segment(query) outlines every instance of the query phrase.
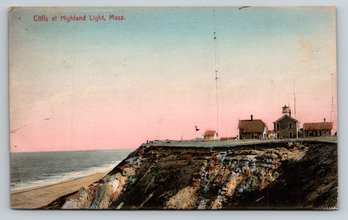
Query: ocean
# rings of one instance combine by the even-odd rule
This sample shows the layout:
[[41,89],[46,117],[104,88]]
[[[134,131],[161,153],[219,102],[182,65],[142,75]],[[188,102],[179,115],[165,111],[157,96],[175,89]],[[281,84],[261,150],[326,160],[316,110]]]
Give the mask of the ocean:
[[41,152],[19,153],[11,153],[10,167],[11,177],[11,190],[12,192],[36,188],[76,179],[85,176],[99,172],[105,172],[109,171],[130,154],[132,150],[107,150],[103,151],[86,151],[64,152]]

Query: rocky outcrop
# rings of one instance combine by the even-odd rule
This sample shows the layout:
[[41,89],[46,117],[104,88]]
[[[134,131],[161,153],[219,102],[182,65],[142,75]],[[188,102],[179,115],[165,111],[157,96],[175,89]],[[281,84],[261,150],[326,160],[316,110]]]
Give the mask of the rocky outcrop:
[[48,209],[177,209],[333,209],[337,208],[337,190],[338,186],[337,173],[337,143],[303,140],[301,141],[294,141],[263,142],[233,146],[201,147],[163,146],[143,145],[131,154],[105,177],[87,188],[82,188],[77,192],[60,198],[43,208]]

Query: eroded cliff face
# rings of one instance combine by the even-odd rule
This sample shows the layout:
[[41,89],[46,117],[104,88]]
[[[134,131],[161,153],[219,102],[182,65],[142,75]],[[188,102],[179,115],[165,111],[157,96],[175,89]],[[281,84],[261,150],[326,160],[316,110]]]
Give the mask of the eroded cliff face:
[[177,147],[143,145],[131,154],[104,178],[86,188],[81,188],[78,192],[61,197],[44,208],[52,209],[56,208],[69,209],[295,209],[333,209],[337,207],[337,144],[314,141],[300,141],[294,142],[284,141],[282,142],[263,142],[256,144],[230,147],[226,146],[214,147]]

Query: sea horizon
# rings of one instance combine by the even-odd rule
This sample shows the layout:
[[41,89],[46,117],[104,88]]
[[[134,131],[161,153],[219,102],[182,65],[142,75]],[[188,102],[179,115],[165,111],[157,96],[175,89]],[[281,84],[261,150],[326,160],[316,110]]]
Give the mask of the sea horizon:
[[123,151],[121,150],[129,151],[133,151],[137,149],[140,145],[137,147],[133,148],[129,148],[111,149],[94,149],[76,150],[57,150],[39,151],[10,151],[10,154],[15,153],[47,153],[64,152],[80,152],[97,151]]

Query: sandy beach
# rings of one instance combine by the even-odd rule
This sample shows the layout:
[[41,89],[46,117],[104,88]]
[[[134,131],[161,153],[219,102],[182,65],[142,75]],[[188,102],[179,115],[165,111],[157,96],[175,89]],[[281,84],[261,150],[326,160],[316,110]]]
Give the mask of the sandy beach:
[[108,172],[100,172],[102,173],[97,173],[73,180],[56,184],[29,190],[25,190],[17,192],[11,192],[11,207],[17,209],[33,209],[41,207],[48,204],[54,200],[59,197],[73,192],[78,190],[82,187],[85,187],[98,180],[104,177]]

